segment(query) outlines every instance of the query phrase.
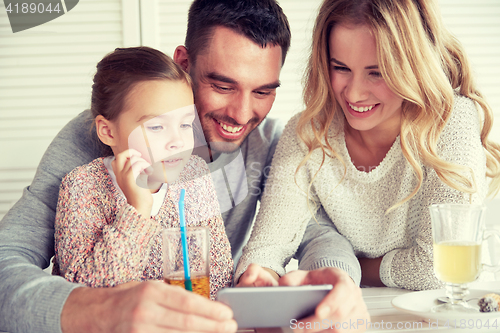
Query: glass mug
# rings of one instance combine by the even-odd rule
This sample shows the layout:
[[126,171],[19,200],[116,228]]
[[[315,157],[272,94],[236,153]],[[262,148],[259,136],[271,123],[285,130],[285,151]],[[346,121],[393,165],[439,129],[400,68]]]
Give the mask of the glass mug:
[[434,270],[437,277],[444,282],[449,302],[432,308],[433,312],[477,312],[478,309],[470,306],[464,298],[469,294],[468,283],[475,281],[478,277],[482,270],[493,271],[498,271],[500,267],[483,264],[481,260],[482,256],[482,242],[489,237],[495,235],[500,241],[500,232],[496,230],[484,230],[484,219],[486,207],[482,205],[460,204],[438,204],[429,206],[432,226]]
[[[210,298],[210,282],[209,278],[210,256],[209,227],[186,227],[186,233],[192,289],[196,293],[205,297]],[[167,228],[162,231],[163,243],[163,271],[164,281],[169,284],[184,287],[185,279],[183,254],[180,228]]]

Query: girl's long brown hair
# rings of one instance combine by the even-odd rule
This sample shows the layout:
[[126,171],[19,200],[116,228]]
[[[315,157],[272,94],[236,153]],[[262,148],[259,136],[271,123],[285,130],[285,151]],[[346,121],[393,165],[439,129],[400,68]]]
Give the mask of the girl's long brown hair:
[[[134,86],[140,82],[154,80],[183,81],[192,86],[191,79],[187,73],[168,56],[160,51],[149,47],[141,46],[140,47],[118,48],[104,57],[97,65],[97,70],[93,80],[91,99],[91,105],[92,121],[100,114],[106,119],[111,121],[116,119],[123,110],[126,102],[126,98]],[[112,155],[111,147],[103,145],[102,150],[103,156]],[[199,121],[195,121],[194,124],[199,124]],[[201,132],[201,129],[196,130]]]

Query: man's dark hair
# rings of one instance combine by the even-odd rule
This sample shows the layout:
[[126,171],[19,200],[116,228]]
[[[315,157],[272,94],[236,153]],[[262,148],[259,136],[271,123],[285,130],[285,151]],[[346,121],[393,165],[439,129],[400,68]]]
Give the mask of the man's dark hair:
[[262,47],[266,47],[267,45],[280,46],[282,50],[282,62],[284,63],[287,52],[290,45],[291,34],[288,21],[282,9],[275,0],[195,0],[190,7],[188,17],[188,24],[185,42],[185,46],[188,51],[189,61],[193,64],[195,64],[197,56],[201,52],[208,46],[215,27],[219,26],[223,26],[243,35]]

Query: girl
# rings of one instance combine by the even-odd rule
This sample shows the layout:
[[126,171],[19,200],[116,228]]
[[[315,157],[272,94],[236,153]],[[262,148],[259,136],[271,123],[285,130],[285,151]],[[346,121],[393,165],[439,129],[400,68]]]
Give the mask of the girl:
[[60,188],[55,227],[55,259],[54,272],[71,281],[94,287],[108,287],[136,280],[162,279],[161,229],[168,227],[179,227],[178,202],[181,188],[186,189],[185,214],[187,226],[209,226],[211,230],[211,265],[210,269],[211,297],[215,297],[217,290],[231,283],[233,266],[230,249],[208,167],[202,159],[191,154],[194,146],[193,127],[197,119],[190,79],[169,57],[159,51],[146,47],[116,49],[98,63],[93,85],[91,109],[97,135],[102,142],[110,148],[111,153],[75,169],[64,178]]
[[250,241],[244,250],[235,275],[242,285],[276,284],[271,278],[284,274],[283,267],[297,249],[311,213],[322,205],[339,232],[349,239],[359,259],[362,270],[362,284],[406,288],[416,290],[438,288],[440,284],[433,271],[432,243],[429,205],[439,203],[482,203],[488,191],[487,177],[491,178],[489,194],[498,192],[500,179],[500,146],[490,141],[488,135],[492,126],[492,112],[474,84],[468,60],[461,45],[443,26],[436,2],[428,0],[324,0],[314,28],[312,52],[306,74],[305,111],[290,120],[278,145],[259,214]]

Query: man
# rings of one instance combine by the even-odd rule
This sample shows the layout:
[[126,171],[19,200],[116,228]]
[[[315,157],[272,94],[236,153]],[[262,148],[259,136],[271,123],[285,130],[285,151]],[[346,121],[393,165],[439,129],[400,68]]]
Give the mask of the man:
[[[89,135],[88,110],[75,118],[57,135],[43,157],[31,186],[25,189],[23,196],[3,219],[0,229],[0,329],[12,332],[156,332],[178,331],[233,332],[237,329],[228,307],[158,281],[132,282],[113,288],[94,289],[72,284],[59,277],[49,276],[39,268],[47,266],[53,254],[54,218],[59,186],[62,177],[75,167],[89,162],[100,155],[97,141]],[[219,0],[195,0],[190,9],[186,44],[175,49],[174,60],[193,76],[195,101],[205,136],[210,148],[210,167],[214,175],[219,169],[229,193],[229,206],[223,210],[223,217],[235,258],[239,255],[250,228],[261,192],[241,190],[241,165],[252,188],[264,189],[266,172],[282,129],[276,121],[265,118],[273,104],[280,72],[290,42],[290,32],[285,15],[274,0],[231,1]],[[318,321],[327,317],[335,322],[369,318],[356,283],[359,283],[359,266],[347,241],[338,235],[326,231],[322,225],[313,222],[309,227],[298,253],[301,268],[315,270],[310,272],[300,271],[282,277],[279,284],[290,285],[331,283],[336,286],[319,306],[315,315],[307,320]],[[318,246],[326,242],[343,244],[336,262],[330,252],[320,256]],[[226,201],[220,200],[222,206]]]

